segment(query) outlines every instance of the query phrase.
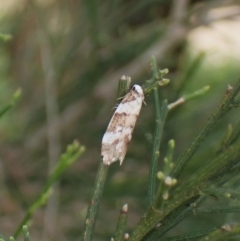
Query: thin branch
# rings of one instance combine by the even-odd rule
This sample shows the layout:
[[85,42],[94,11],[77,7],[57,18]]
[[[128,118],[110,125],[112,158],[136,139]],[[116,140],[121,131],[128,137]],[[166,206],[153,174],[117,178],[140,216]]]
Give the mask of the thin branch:
[[184,168],[188,162],[194,154],[198,148],[214,128],[219,120],[231,109],[235,96],[239,93],[240,89],[240,81],[239,81],[236,86],[235,88],[229,87],[225,96],[222,102],[213,115],[211,115],[207,122],[200,130],[194,139],[189,146],[182,154],[178,160],[177,159],[176,165],[171,175],[173,177],[178,178]]
[[[85,221],[85,224],[83,236],[82,240],[85,241],[91,241],[93,236],[94,229],[99,208],[99,206],[104,188],[106,179],[108,173],[109,167],[108,165],[103,164],[102,159],[99,164],[98,171],[96,177],[95,182],[92,193]],[[122,97],[121,95],[129,88],[131,79],[130,77],[126,77],[126,79],[125,76],[120,79],[118,87],[118,98]]]
[[126,230],[127,215],[128,211],[128,206],[126,203],[122,208],[120,212],[118,221],[116,233],[116,237],[115,237],[114,241],[122,241],[124,237],[124,233]]
[[[160,146],[163,132],[163,128],[168,111],[167,105],[167,101],[164,101],[161,108],[160,109],[159,101],[159,97],[158,90],[159,89],[155,88],[153,90],[155,107],[156,117],[156,122],[154,134],[152,157],[150,165],[149,175],[148,202],[149,207],[153,202],[155,196],[156,188],[156,179],[158,168],[158,163],[160,151]],[[159,72],[157,66],[155,58],[153,58],[152,61],[152,69],[153,67],[152,74],[152,79],[155,79]]]
[[194,232],[189,234],[177,236],[166,238],[165,238],[160,241],[187,241],[185,240],[190,241],[192,239],[196,240],[194,239],[205,236],[213,232],[218,228],[216,227],[214,227],[209,229],[198,231],[199,232]]
[[93,190],[89,204],[87,213],[85,221],[85,226],[83,236],[83,241],[88,241],[92,240],[94,228],[99,207],[100,202],[105,184],[106,179],[109,167],[108,165],[104,165],[101,159],[98,169]]
[[224,207],[218,206],[220,207],[204,207],[196,208],[194,211],[194,213],[219,213],[217,214],[222,213],[239,213],[240,211],[240,206],[232,206]]

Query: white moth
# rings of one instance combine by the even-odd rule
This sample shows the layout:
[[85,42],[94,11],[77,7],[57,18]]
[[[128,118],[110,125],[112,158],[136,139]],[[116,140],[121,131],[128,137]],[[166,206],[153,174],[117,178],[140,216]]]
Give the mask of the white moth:
[[103,164],[109,165],[114,162],[119,160],[121,165],[125,157],[128,145],[132,137],[132,133],[135,125],[144,100],[144,94],[142,88],[138,85],[134,85],[130,91],[126,95],[117,108],[111,119],[106,131],[103,137],[102,142],[101,155],[103,159]]

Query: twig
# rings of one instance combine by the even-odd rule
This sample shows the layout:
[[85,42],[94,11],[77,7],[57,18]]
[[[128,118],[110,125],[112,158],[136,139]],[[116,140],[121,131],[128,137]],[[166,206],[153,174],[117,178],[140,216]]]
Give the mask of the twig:
[[[148,205],[150,206],[154,200],[156,188],[156,176],[158,168],[158,163],[160,151],[160,145],[162,137],[164,124],[168,111],[167,105],[167,101],[162,102],[162,106],[160,109],[159,101],[159,97],[158,90],[159,89],[155,88],[153,90],[155,107],[156,115],[156,122],[154,134],[153,146],[152,157],[150,165],[149,176],[148,201]],[[161,77],[157,76],[159,75],[157,65],[155,58],[152,58],[152,78],[154,82],[155,78],[157,80]]]
[[240,206],[229,206],[227,207],[204,207],[196,208],[194,211],[194,213],[219,213],[217,214],[222,213],[239,213],[240,211]]
[[117,226],[116,235],[114,241],[122,241],[124,237],[124,233],[126,228],[127,216],[128,210],[128,206],[126,203],[122,208],[120,212]]
[[188,100],[192,99],[201,95],[204,95],[210,88],[210,86],[206,86],[194,92],[189,94],[187,94],[183,96],[176,101],[172,103],[171,102],[168,106],[169,111],[170,110],[181,104],[185,103]]
[[194,232],[186,235],[182,235],[166,238],[165,238],[160,241],[187,241],[185,240],[190,241],[192,239],[194,239],[195,241],[195,239],[200,237],[205,236],[213,232],[218,228],[214,227],[209,229],[198,231],[199,232]]
[[[103,164],[102,160],[101,160],[99,165],[98,170],[96,177],[95,182],[93,189],[92,194],[88,208],[87,215],[86,215],[84,231],[82,240],[85,241],[91,241],[93,236],[93,233],[100,202],[105,184],[105,182],[107,175],[109,167],[108,165]],[[118,91],[118,98],[122,97],[122,93],[124,93],[129,86],[130,84],[131,78],[124,78],[122,77],[119,82]]]
[[230,225],[226,224],[224,225],[223,225],[216,230],[212,232],[212,233],[205,237],[200,239],[199,241],[211,240],[215,241],[221,241],[232,240],[232,238],[236,237],[237,239],[235,240],[239,239],[240,228],[239,224],[235,225]]
[[240,81],[239,81],[236,86],[235,88],[229,87],[225,96],[222,102],[213,115],[211,115],[206,124],[201,128],[199,132],[191,143],[189,147],[184,151],[178,160],[177,159],[176,165],[171,174],[172,177],[178,178],[180,174],[186,165],[198,148],[214,128],[219,120],[231,109],[235,96],[239,93],[240,89]]
[[109,167],[108,165],[104,165],[101,159],[98,169],[93,190],[89,204],[85,222],[85,226],[83,236],[83,241],[88,241],[92,240],[93,233],[95,225],[96,218],[98,211],[100,202],[105,184],[105,182],[107,175]]

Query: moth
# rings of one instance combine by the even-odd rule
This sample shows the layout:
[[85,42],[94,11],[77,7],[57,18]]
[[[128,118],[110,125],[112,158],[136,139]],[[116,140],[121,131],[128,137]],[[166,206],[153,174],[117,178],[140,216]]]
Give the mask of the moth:
[[128,145],[132,137],[132,133],[134,128],[144,100],[144,94],[142,88],[138,85],[134,85],[131,89],[125,96],[121,102],[118,106],[112,117],[105,133],[102,139],[101,155],[104,164],[109,165],[119,160],[121,165],[123,161],[126,154]]

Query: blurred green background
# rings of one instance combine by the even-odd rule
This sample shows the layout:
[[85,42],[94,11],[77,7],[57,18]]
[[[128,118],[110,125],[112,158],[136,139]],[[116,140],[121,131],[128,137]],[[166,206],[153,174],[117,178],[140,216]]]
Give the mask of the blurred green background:
[[[0,198],[0,232],[7,237],[12,235],[27,209],[41,190],[49,172],[53,169],[60,154],[68,144],[77,139],[86,146],[87,150],[83,157],[65,172],[56,189],[56,193],[47,208],[43,208],[36,213],[29,228],[31,240],[78,240],[83,230],[84,220],[100,156],[101,139],[111,117],[116,100],[118,80],[123,75],[130,75],[133,83],[142,84],[151,76],[150,59],[153,54],[156,58],[160,67],[169,69],[168,77],[172,83],[161,89],[161,99],[167,98],[170,103],[186,93],[190,93],[207,85],[211,86],[210,91],[204,96],[199,97],[173,110],[168,116],[162,146],[160,163],[164,155],[167,141],[172,138],[176,140],[176,158],[183,151],[214,108],[217,106],[228,86],[234,84],[240,75],[240,1],[222,0],[174,0],[105,1],[47,0],[0,0],[0,33],[9,35],[10,39],[0,38],[0,100],[1,106],[8,102],[17,88],[22,88],[22,97],[19,105],[0,120],[0,183],[1,187]],[[96,228],[95,240],[107,240],[114,234],[118,212],[125,203],[129,203],[129,213],[128,226],[130,231],[138,221],[146,207],[147,199],[147,183],[149,163],[151,156],[151,138],[154,128],[155,116],[152,96],[146,96],[146,106],[143,106],[125,161],[120,168],[118,163],[111,166]],[[239,115],[232,113],[222,121],[216,131],[203,146],[193,162],[186,169],[186,176],[204,163],[207,155],[215,150],[228,124],[239,122]],[[206,225],[206,217],[201,217],[195,223],[189,219],[174,229],[176,234],[180,234],[200,225]],[[208,222],[220,222],[223,220],[216,218]]]

